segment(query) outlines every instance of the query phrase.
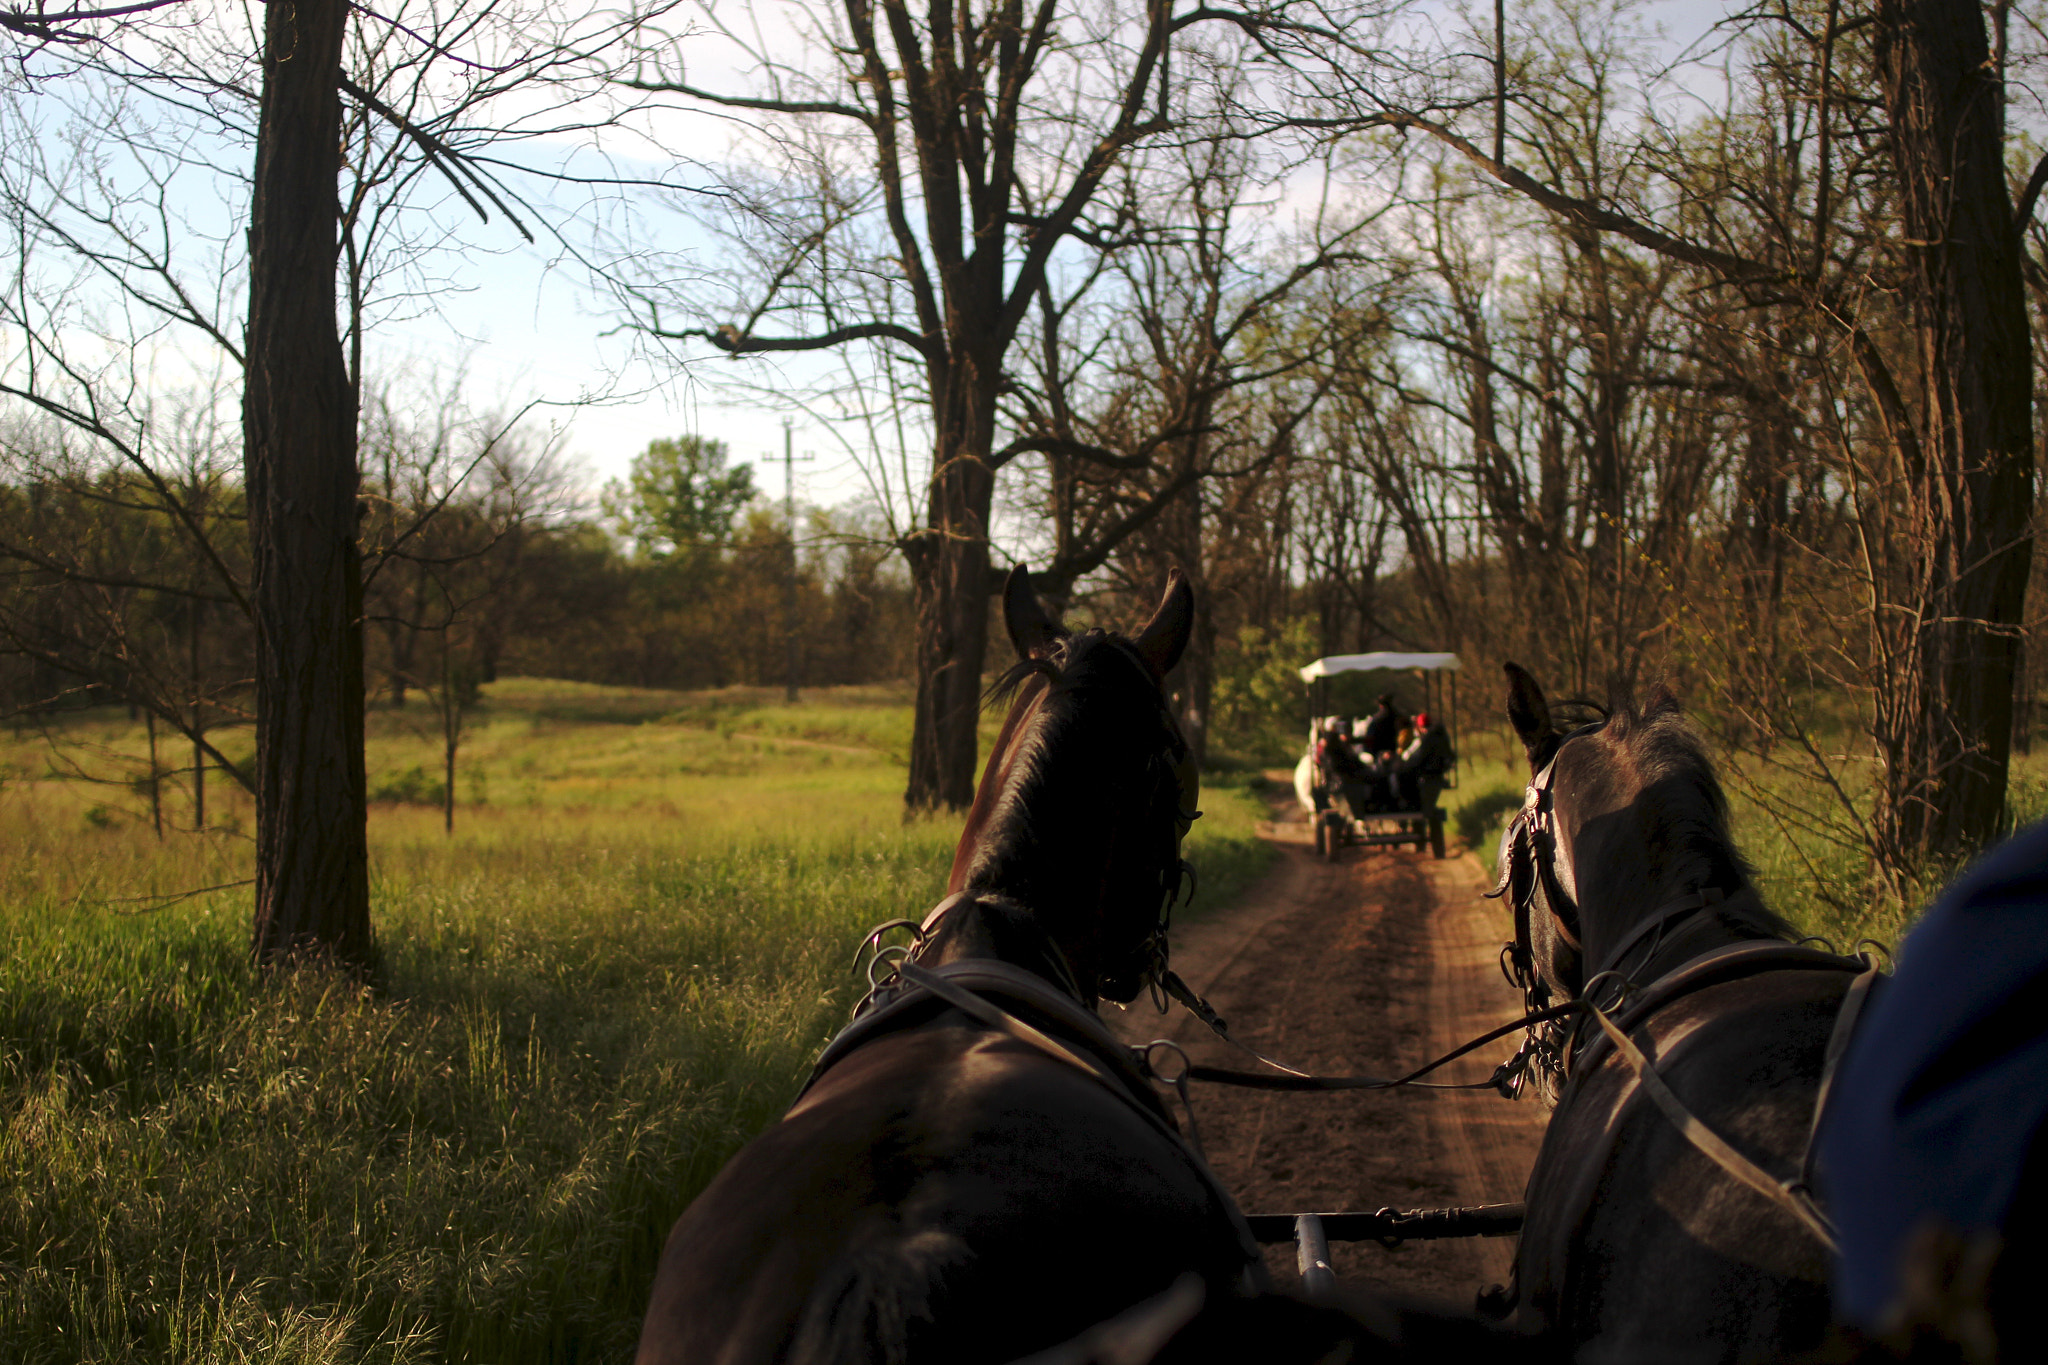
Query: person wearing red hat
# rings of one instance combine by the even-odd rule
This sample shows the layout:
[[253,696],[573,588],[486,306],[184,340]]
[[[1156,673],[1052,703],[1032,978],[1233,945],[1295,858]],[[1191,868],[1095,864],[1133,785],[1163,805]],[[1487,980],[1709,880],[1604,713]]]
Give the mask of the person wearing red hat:
[[1447,732],[1433,722],[1427,712],[1415,716],[1415,736],[1392,764],[1399,801],[1404,809],[1417,810],[1422,808],[1422,782],[1427,777],[1440,777],[1451,769],[1454,759]]

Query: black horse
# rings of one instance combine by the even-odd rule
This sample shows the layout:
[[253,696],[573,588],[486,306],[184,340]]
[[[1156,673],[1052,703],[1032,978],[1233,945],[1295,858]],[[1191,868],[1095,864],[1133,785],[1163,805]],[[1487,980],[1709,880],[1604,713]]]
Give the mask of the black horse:
[[1045,615],[1020,568],[1005,589],[1005,622],[1022,661],[1005,681],[1016,693],[959,843],[946,899],[925,920],[906,964],[823,1055],[808,1087],[782,1121],[735,1156],[676,1223],[659,1265],[637,1357],[641,1363],[1008,1361],[1057,1344],[1190,1276],[1204,1296],[1229,1296],[1263,1278],[1243,1217],[1180,1134],[1152,1088],[1091,1012],[1100,998],[1129,1001],[1164,969],[1164,917],[1183,875],[1178,844],[1195,812],[1196,772],[1161,685],[1189,638],[1193,595],[1177,574],[1152,620],[1132,639],[1098,630],[1069,634]]
[[[1501,887],[1516,907],[1517,939],[1507,952],[1532,1010],[1580,999],[1598,1003],[1639,1051],[1650,1077],[1583,1011],[1532,1037],[1520,1060],[1533,1066],[1556,1108],[1527,1186],[1527,1218],[1515,1265],[1519,1326],[1546,1334],[1584,1359],[1639,1361],[1752,1359],[1815,1346],[1829,1325],[1827,1227],[1803,1193],[1813,1115],[1832,1033],[1858,962],[1794,945],[1794,930],[1764,906],[1728,833],[1726,801],[1698,740],[1667,691],[1570,732],[1560,730],[1536,680],[1511,662],[1507,713],[1526,748],[1533,781],[1501,848]],[[1685,1111],[1735,1150],[1732,1162],[1714,1161],[1680,1130]],[[1753,1184],[1733,1173],[1747,1161]]]

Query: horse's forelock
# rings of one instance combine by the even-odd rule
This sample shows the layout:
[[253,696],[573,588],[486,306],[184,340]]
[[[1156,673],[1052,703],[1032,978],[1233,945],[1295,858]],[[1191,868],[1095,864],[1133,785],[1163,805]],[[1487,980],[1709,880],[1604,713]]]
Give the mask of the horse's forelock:
[[1641,707],[1630,700],[1614,709],[1604,732],[1642,788],[1675,778],[1698,790],[1718,822],[1726,823],[1727,803],[1703,739],[1669,690],[1660,686]]

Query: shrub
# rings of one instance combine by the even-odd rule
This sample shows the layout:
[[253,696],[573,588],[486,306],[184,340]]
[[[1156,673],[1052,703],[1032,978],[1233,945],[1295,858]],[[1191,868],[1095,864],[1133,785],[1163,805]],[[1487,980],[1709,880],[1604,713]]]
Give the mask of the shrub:
[[1306,724],[1306,695],[1298,670],[1319,654],[1310,618],[1297,616],[1273,632],[1249,625],[1218,652],[1212,702],[1211,751],[1220,748],[1253,765],[1287,763],[1296,758]]
[[445,803],[446,785],[441,779],[428,776],[420,764],[388,776],[370,785],[368,800],[372,802],[438,807]]

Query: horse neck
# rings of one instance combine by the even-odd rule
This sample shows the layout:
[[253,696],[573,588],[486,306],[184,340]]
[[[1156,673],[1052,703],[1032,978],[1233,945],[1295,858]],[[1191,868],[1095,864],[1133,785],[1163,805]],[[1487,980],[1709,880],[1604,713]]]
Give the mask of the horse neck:
[[[1741,864],[1732,846],[1706,846],[1697,830],[1689,836],[1693,847],[1659,858],[1638,839],[1575,839],[1574,869],[1600,868],[1599,884],[1592,887],[1582,871],[1578,875],[1582,971],[1587,974],[1616,965],[1616,948],[1624,948],[1630,975],[1640,981],[1692,957],[1727,944],[1776,936],[1760,897],[1739,870]],[[1694,894],[1710,888],[1723,892],[1724,899],[1688,914],[1683,907]],[[1656,943],[1655,954],[1645,959],[1643,945]],[[1661,930],[1652,926],[1665,916],[1673,916]]]
[[[1026,840],[1005,840],[1005,822],[999,821],[985,832],[995,856],[969,859],[962,889],[980,904],[1005,907],[1004,915],[982,922],[973,933],[963,933],[952,951],[999,957],[1049,976],[1062,986],[1072,983],[1085,1003],[1094,1004],[1107,962],[1106,926],[1124,907],[1115,891],[1119,849],[1113,830],[1080,831],[1049,819],[1035,826],[1035,836]],[[1032,812],[1020,805],[1008,805],[1003,813],[1010,819],[1029,823]],[[1061,965],[1057,972],[1047,972],[1038,964],[1053,958]]]

